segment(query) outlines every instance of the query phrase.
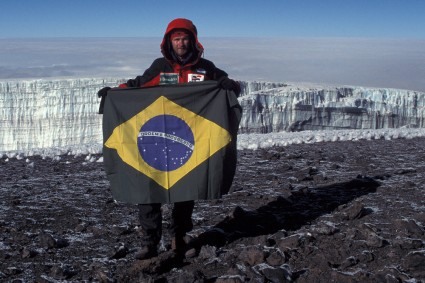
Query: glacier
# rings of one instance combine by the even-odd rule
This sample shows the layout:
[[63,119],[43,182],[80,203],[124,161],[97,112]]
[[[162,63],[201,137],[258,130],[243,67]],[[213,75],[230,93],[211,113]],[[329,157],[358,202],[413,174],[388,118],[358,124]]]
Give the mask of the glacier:
[[255,133],[290,132],[310,130],[364,129],[379,129],[409,127],[418,128],[424,127],[424,113],[425,93],[416,91],[382,88],[370,88],[351,86],[333,86],[281,84],[242,82],[244,91],[240,99],[240,103],[243,109],[243,116],[240,128],[240,133]]
[[[291,133],[330,130],[334,131],[351,130],[416,128],[420,129],[424,127],[424,118],[425,92],[385,88],[368,88],[356,86],[335,86],[301,83],[285,83],[250,81],[241,81],[242,92],[239,98],[243,113],[239,134]],[[114,87],[127,80],[122,78],[74,78],[70,79],[45,79],[0,81],[0,154],[15,151],[27,151],[46,148],[63,148],[81,145],[93,145],[98,151],[102,141],[102,115],[98,114],[99,100],[96,92],[104,86]]]

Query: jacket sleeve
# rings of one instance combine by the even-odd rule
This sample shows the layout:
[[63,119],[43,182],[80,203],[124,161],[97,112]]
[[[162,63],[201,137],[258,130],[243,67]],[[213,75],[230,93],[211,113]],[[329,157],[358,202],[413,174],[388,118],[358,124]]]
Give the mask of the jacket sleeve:
[[[224,71],[216,67],[215,66],[212,62],[208,61],[211,65],[212,73],[212,77],[211,75],[212,80],[221,81],[224,77],[228,78],[228,74]],[[239,82],[229,79],[230,80],[232,84],[232,88],[231,88],[235,93],[238,98],[241,92],[241,88]]]
[[216,67],[215,68],[215,79],[213,79],[218,81],[220,78],[224,77],[228,77],[228,74],[224,71]]
[[163,59],[164,58],[157,58],[151,65],[141,76],[138,76],[134,79],[129,79],[126,83],[122,84],[119,86],[120,88],[135,87],[153,86],[159,84],[159,77],[161,70],[161,66],[165,63]]
[[221,77],[226,76],[227,78],[228,74],[226,72],[216,67],[214,63],[213,62],[203,58],[201,58],[198,66],[202,69],[205,69],[207,72],[207,77],[211,80],[213,80],[218,81]]

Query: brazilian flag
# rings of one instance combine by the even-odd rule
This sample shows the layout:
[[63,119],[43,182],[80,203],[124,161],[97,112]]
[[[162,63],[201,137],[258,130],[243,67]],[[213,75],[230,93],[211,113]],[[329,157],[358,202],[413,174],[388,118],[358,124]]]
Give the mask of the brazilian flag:
[[103,126],[104,145],[103,150],[105,170],[115,199],[131,203],[168,203],[202,199],[215,199],[228,192],[234,177],[236,166],[236,140],[241,114],[241,109],[236,96],[233,92],[220,89],[215,81],[159,86],[144,88],[113,89],[109,91],[104,105]]

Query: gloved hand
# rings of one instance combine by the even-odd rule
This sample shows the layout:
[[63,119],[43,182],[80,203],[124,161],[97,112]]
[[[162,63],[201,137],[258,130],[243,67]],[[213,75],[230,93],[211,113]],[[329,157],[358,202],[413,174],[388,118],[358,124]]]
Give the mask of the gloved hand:
[[105,87],[101,89],[100,89],[97,94],[100,99],[101,97],[100,106],[99,104],[99,109],[98,113],[101,114],[103,114],[103,110],[106,96],[107,96],[107,92],[112,88],[110,87]]
[[220,87],[226,90],[229,90],[234,91],[237,96],[239,96],[241,90],[240,87],[239,83],[231,79],[226,76],[222,76],[218,81],[218,85],[219,83]]
[[105,87],[101,89],[97,92],[97,94],[99,98],[102,97],[106,97],[107,93],[111,88],[112,87]]

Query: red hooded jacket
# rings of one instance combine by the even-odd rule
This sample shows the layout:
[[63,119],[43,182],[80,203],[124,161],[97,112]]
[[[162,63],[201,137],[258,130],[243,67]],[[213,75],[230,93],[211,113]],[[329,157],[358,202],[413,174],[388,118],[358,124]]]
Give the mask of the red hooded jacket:
[[[134,79],[129,79],[126,84],[121,84],[120,87],[142,87],[159,85],[191,82],[211,80],[219,80],[223,75],[227,77],[227,73],[216,67],[212,62],[201,57],[203,53],[204,49],[202,45],[198,40],[197,34],[197,30],[194,24],[189,19],[178,18],[169,23],[160,46],[163,57],[156,59],[148,69],[144,72],[142,76],[138,76]],[[189,32],[192,44],[191,52],[192,52],[190,59],[182,65],[173,58],[173,51],[170,39],[170,35],[174,29],[184,29]]]

